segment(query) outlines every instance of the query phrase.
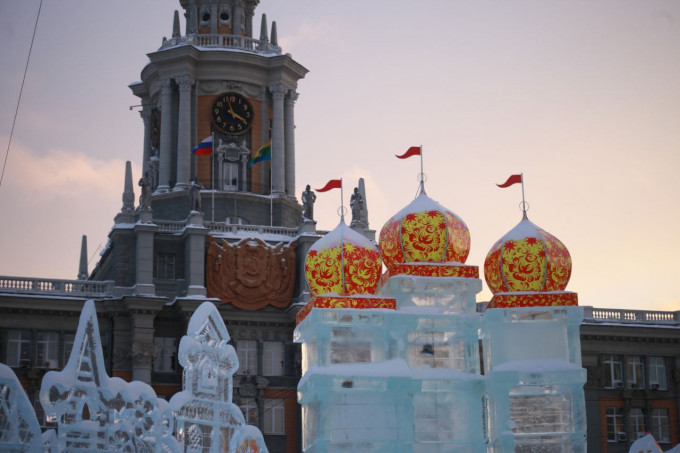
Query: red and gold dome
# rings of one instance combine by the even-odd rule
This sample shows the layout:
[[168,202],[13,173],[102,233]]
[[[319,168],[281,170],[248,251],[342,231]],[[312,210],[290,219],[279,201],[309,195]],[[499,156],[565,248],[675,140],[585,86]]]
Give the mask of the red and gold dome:
[[374,296],[378,289],[382,267],[379,250],[374,243],[347,226],[343,220],[337,227],[313,244],[308,253],[305,262],[305,270],[308,287],[312,297],[296,316],[298,325],[315,309],[341,309],[345,308],[364,309],[396,309],[396,299]]
[[484,267],[485,279],[494,297],[488,307],[562,305],[577,305],[576,293],[564,292],[571,275],[571,258],[569,252],[562,242],[534,224],[525,216],[517,225],[493,245],[485,260]]
[[312,295],[318,295],[332,293],[345,296],[357,294],[374,294],[377,290],[381,272],[381,261],[379,249],[368,239],[351,229],[342,221],[337,227],[313,244],[308,253],[305,262],[305,269],[308,286]]
[[384,225],[380,233],[380,248],[383,259],[391,275],[402,274],[429,276],[479,277],[477,266],[464,266],[470,250],[470,234],[468,228],[461,218],[421,192],[417,198],[394,216]]

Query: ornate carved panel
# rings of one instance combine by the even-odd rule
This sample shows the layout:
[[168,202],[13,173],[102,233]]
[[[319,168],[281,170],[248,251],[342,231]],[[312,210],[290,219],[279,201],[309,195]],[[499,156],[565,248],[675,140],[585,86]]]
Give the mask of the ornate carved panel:
[[241,309],[248,310],[257,310],[270,305],[280,308],[288,306],[292,298],[295,284],[295,251],[296,241],[286,244],[282,243],[272,246],[258,238],[246,238],[232,245],[224,239],[208,236],[208,244],[206,268],[206,288],[209,297],[216,297]]

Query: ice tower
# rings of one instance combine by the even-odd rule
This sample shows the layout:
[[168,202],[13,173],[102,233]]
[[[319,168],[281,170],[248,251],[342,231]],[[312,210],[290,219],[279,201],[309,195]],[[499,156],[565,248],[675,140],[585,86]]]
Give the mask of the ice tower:
[[485,279],[494,295],[485,312],[482,333],[484,364],[488,390],[486,409],[488,415],[490,452],[586,452],[586,424],[583,385],[586,380],[586,372],[581,366],[579,327],[583,314],[577,303],[577,293],[564,291],[571,273],[571,260],[568,250],[559,240],[530,222],[525,214],[520,223],[498,241],[491,249],[485,261]]
[[[475,312],[475,294],[481,290],[477,267],[463,264],[469,252],[470,239],[467,227],[460,218],[422,193],[418,198],[387,222],[380,233],[380,249],[388,269],[378,296],[373,296],[378,276],[374,264],[379,258],[374,251],[364,257],[329,252],[348,229],[342,225],[318,242],[307,256],[307,279],[313,298],[297,318],[296,341],[303,343],[303,377],[298,388],[303,412],[303,449],[307,452],[365,451],[376,452],[436,452],[445,451],[478,452],[486,449],[482,419],[483,382],[478,351],[478,333],[480,318]],[[356,277],[370,275],[376,283],[357,288],[350,298],[336,281],[353,282]],[[330,269],[343,269],[340,274]],[[370,242],[362,246],[370,250]]]

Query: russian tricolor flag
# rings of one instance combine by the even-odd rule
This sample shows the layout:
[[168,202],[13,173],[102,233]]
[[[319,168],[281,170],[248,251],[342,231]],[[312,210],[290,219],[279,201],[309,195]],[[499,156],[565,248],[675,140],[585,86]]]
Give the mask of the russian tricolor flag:
[[212,135],[202,140],[192,151],[192,154],[199,155],[211,155],[213,148],[213,139]]

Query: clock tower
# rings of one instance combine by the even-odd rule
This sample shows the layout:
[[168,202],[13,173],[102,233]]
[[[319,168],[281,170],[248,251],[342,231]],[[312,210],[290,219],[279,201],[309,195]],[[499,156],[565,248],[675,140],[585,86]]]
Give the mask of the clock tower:
[[[148,55],[150,61],[141,73],[141,81],[129,85],[134,94],[140,98],[145,128],[143,166],[151,194],[150,206],[156,218],[160,215],[170,220],[186,220],[191,210],[191,186],[199,184],[203,189],[202,211],[206,221],[257,225],[292,227],[299,225],[301,208],[295,199],[295,165],[294,108],[297,97],[297,82],[307,74],[306,69],[282,51],[277,42],[276,22],[272,22],[270,30],[263,14],[258,38],[253,36],[253,19],[258,0],[180,0],[186,24],[184,36],[180,31],[179,12],[175,13],[172,37],[163,39],[161,47]],[[213,144],[203,152],[191,153],[200,143],[209,141]],[[261,149],[266,157],[255,164],[253,160]]]

